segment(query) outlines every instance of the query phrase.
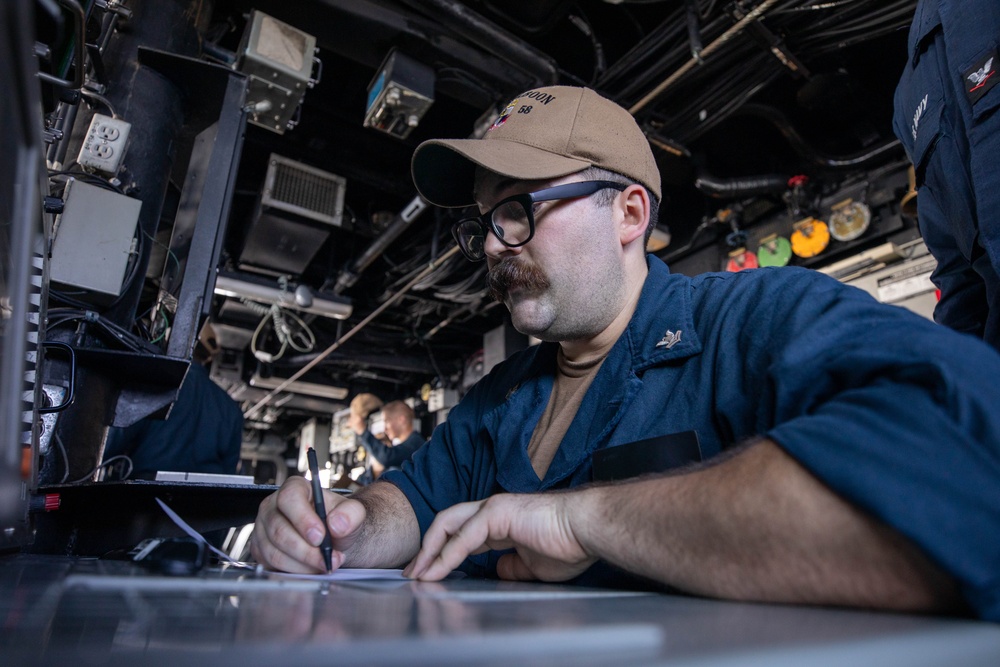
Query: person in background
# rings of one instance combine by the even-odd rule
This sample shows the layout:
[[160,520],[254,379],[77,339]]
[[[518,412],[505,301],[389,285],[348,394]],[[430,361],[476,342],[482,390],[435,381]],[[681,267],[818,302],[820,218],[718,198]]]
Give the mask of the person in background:
[[396,400],[383,406],[381,412],[385,436],[389,441],[389,445],[377,437],[368,429],[368,419],[359,413],[352,410],[349,417],[348,425],[355,433],[358,444],[364,447],[371,460],[365,472],[357,481],[362,484],[369,484],[387,470],[397,469],[414,454],[426,441],[414,429],[415,414],[412,408],[404,402]]
[[931,276],[941,295],[933,316],[937,322],[983,339],[1000,350],[1000,129],[1000,57],[1000,2],[993,0],[920,0],[909,33],[907,61],[895,94],[894,129],[913,163],[916,175],[918,223],[924,242],[939,264]]
[[[349,497],[326,496],[327,526],[334,539],[334,567],[405,567],[404,575],[423,580],[440,580],[456,567],[477,576],[670,589],[727,599],[976,614],[1000,622],[1000,504],[1000,355],[985,345],[814,271],[790,266],[684,277],[644,250],[662,197],[659,170],[645,135],[627,110],[587,88],[553,86],[526,91],[511,102],[482,139],[426,141],[417,148],[411,165],[417,190],[438,206],[479,208],[452,229],[467,259],[488,262],[487,286],[508,309],[515,329],[544,341],[506,359],[469,390],[411,461]],[[312,507],[309,484],[293,478],[261,503],[252,539],[252,555],[265,566],[297,573],[324,570],[318,545],[327,531]]]
[[201,331],[193,353],[193,359],[181,385],[175,402],[166,419],[146,418],[127,428],[110,428],[105,445],[104,459],[123,453],[132,460],[132,478],[154,478],[157,471],[197,472],[235,475],[239,463],[242,440],[243,416],[238,404],[210,378],[209,368],[220,348],[213,326],[207,321]]

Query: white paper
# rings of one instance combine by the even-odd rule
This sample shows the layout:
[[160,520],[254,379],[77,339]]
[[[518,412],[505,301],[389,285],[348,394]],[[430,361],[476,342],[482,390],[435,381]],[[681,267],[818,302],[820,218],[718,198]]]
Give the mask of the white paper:
[[268,576],[302,580],[323,581],[345,581],[368,580],[409,581],[402,573],[402,569],[353,568],[341,568],[331,573],[313,574],[296,574],[265,570]]

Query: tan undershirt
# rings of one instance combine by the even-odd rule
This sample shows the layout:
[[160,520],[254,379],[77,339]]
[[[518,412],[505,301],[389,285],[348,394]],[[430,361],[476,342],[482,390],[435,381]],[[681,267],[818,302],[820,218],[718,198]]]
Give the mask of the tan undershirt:
[[[627,327],[638,302],[645,275],[645,265],[643,265],[642,278],[634,280],[622,309],[608,327],[594,338],[586,341],[562,342],[557,355],[557,370],[550,398],[545,410],[535,428],[528,446],[528,454],[531,464],[539,479],[544,479],[550,465],[583,400],[584,396],[606,357]],[[570,357],[564,353],[568,349]]]
[[610,345],[573,362],[564,356],[562,348],[557,352],[557,372],[549,402],[534,431],[528,447],[528,453],[532,466],[540,480],[544,478],[547,471],[563,438],[576,414],[589,387],[600,368],[610,349]]

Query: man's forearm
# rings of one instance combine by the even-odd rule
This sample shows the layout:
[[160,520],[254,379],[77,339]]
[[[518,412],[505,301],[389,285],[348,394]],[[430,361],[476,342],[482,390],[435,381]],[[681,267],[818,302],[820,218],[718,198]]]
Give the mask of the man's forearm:
[[402,492],[395,486],[386,482],[378,482],[361,489],[351,496],[365,506],[366,518],[357,541],[347,552],[344,567],[390,568],[401,567],[414,557],[420,547],[419,525],[411,506]]
[[369,431],[366,431],[358,436],[361,444],[366,449],[367,453],[382,465],[386,467],[398,466],[401,462],[395,462],[393,455],[394,447],[387,445],[379,440],[376,436]]
[[387,468],[400,466],[411,457],[415,447],[403,444],[392,446],[386,444],[382,442],[375,436],[370,431],[366,431],[360,436],[361,442],[369,454],[383,466]]
[[741,600],[847,605],[906,610],[941,610],[955,607],[960,600],[954,582],[898,532],[875,520],[839,498],[771,441],[761,441],[723,462],[693,472],[583,490],[574,512],[574,531],[588,552],[627,570],[699,594]]

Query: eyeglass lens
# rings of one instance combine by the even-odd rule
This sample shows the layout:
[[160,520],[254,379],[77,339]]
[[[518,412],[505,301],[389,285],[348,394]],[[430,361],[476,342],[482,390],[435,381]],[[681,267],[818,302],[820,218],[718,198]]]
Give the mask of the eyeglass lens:
[[[492,229],[502,243],[511,247],[522,245],[528,241],[532,232],[532,221],[529,213],[520,201],[512,200],[503,203],[491,211]],[[479,260],[485,256],[485,237],[487,233],[486,224],[480,219],[471,218],[461,221],[454,227],[454,235],[462,250],[470,259]]]
[[481,259],[485,256],[485,249],[484,247],[486,230],[482,222],[477,219],[466,219],[458,223],[453,230],[454,236],[464,254],[470,259],[476,260]]
[[529,213],[520,201],[514,200],[504,203],[492,211],[492,219],[494,228],[502,242],[510,246],[520,245],[527,241],[531,232],[531,227],[529,219]]

